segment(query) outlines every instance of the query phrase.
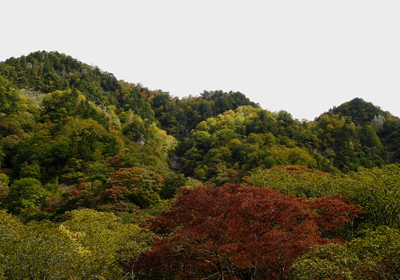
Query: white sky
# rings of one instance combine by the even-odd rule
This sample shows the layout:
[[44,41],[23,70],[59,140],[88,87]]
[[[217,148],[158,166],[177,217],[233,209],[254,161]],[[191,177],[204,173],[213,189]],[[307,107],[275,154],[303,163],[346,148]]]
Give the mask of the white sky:
[[72,0],[66,1],[46,0],[15,0],[0,2],[0,24],[1,28],[0,61],[42,50],[65,53],[85,63],[96,65],[105,71],[113,73],[118,79],[141,84],[151,89],[160,89],[176,96],[198,95],[205,90],[241,91],[263,108],[272,111],[286,110],[296,118],[311,120],[330,108],[357,97],[373,103],[396,116],[400,116],[400,1],[338,0],[265,0],[261,1],[177,0],[118,0],[110,1]]

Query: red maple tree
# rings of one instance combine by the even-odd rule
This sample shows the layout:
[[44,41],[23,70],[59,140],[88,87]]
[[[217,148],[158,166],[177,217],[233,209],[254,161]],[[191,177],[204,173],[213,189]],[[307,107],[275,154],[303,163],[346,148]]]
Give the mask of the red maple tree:
[[126,269],[140,275],[140,279],[199,279],[288,279],[289,269],[295,259],[304,253],[310,245],[330,243],[336,240],[320,237],[323,233],[338,228],[343,223],[349,221],[361,212],[360,207],[351,205],[348,199],[338,196],[327,197],[309,201],[303,198],[282,195],[277,191],[233,184],[227,184],[217,188],[203,187],[181,190],[181,195],[173,204],[171,210],[164,212],[162,216],[149,221],[150,229],[159,234],[160,238],[155,240],[152,250],[133,260]]

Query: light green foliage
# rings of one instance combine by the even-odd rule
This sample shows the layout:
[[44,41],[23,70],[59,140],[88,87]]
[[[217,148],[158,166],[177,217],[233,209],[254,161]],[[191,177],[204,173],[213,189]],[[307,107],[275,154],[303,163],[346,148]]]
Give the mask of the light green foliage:
[[392,165],[386,165],[381,168],[361,169],[357,172],[353,172],[339,181],[340,192],[345,196],[353,200],[354,203],[362,205],[364,210],[367,211],[367,221],[375,225],[383,225],[400,229],[400,219],[399,215],[400,211],[400,165],[396,164]]
[[56,91],[49,93],[44,97],[42,102],[44,118],[52,121],[56,121],[69,115],[76,115],[78,108],[87,100],[81,93],[76,90],[65,90],[67,91],[56,90]]
[[27,165],[26,161],[21,167],[20,176],[20,178],[34,178],[40,180],[41,176],[40,167],[38,164]]
[[163,159],[166,159],[168,156],[168,152],[174,148],[177,144],[176,140],[172,135],[167,135],[165,131],[161,130],[157,127],[155,123],[148,121],[147,119],[143,120],[140,116],[134,115],[131,120],[123,125],[122,130],[123,134],[133,141],[141,145],[147,145],[153,149],[157,155]]
[[151,233],[142,232],[138,226],[133,224],[123,224],[120,219],[111,213],[101,213],[88,209],[84,209],[71,212],[71,218],[65,222],[60,227],[65,234],[73,237],[77,236],[75,240],[76,249],[80,251],[82,262],[93,271],[97,271],[98,275],[108,279],[113,279],[122,272],[122,265],[127,264],[130,258],[145,252],[150,249]]
[[184,187],[190,189],[192,189],[198,186],[203,186],[203,183],[200,181],[193,178],[189,177],[187,181],[187,182]]
[[34,222],[24,225],[14,217],[0,210],[0,256],[2,260],[0,264],[0,279],[25,279],[119,279],[123,277],[123,265],[128,262],[130,257],[136,256],[150,249],[149,245],[152,240],[152,234],[144,232],[136,225],[121,223],[120,219],[110,213],[101,213],[91,210],[78,210],[68,214],[70,219],[58,226],[48,222]]
[[[116,155],[125,145],[119,134],[107,130],[97,122],[92,119],[76,119],[71,117],[67,117],[62,119],[56,124],[51,123],[37,124],[33,133],[25,137],[19,142],[16,153],[13,158],[14,166],[21,168],[21,177],[33,177],[38,178],[42,175],[43,179],[50,177],[64,175],[68,177],[65,173],[70,173],[71,169],[66,166],[71,159],[78,158],[88,161],[104,160],[105,157]],[[36,168],[35,174],[32,173],[34,165]],[[37,166],[40,166],[40,175]]]
[[16,218],[4,211],[0,211],[0,260],[0,280],[2,275],[6,279],[43,279],[47,277],[50,279],[67,279],[68,275],[67,271],[72,272],[78,263],[78,257],[73,251],[72,245],[67,238],[64,238],[59,231],[54,228],[54,226],[48,223],[42,224],[33,223],[25,226]]
[[58,90],[47,94],[44,98],[42,104],[43,107],[42,112],[42,119],[46,121],[57,122],[68,116],[78,117],[84,119],[93,119],[102,125],[105,129],[109,129],[112,122],[109,113],[102,109],[102,105],[97,105],[93,102],[88,101],[82,92],[75,89],[62,91]]
[[9,177],[5,174],[0,173],[0,208],[4,208],[6,201],[10,191],[10,189],[8,185],[9,181]]
[[288,148],[284,146],[274,146],[270,151],[270,155],[273,160],[278,164],[283,165],[298,165],[307,167],[312,168],[317,168],[317,162],[309,153],[306,148],[302,149],[298,147]]
[[9,194],[10,190],[10,188],[6,185],[5,184],[0,182],[0,208],[4,208],[5,207],[4,205]]
[[0,117],[5,115],[16,114],[27,110],[26,100],[22,95],[20,91],[14,89],[11,82],[1,75],[0,76]]
[[18,219],[9,214],[7,214],[5,210],[0,210],[0,268],[0,280],[7,279],[5,276],[5,272],[8,268],[6,260],[9,256],[5,254],[8,254],[12,248],[10,245],[15,239],[19,238],[19,233],[23,225]]
[[5,175],[7,174],[0,173],[0,183],[2,183],[6,185],[8,185],[9,181],[9,176]]
[[131,140],[137,142],[141,142],[142,140],[144,144],[147,139],[149,136],[145,134],[147,133],[146,128],[146,123],[139,117],[141,116],[133,115],[130,121],[124,124],[122,128],[122,132]]
[[327,195],[321,192],[325,192],[323,186],[328,183],[332,175],[318,170],[311,170],[305,167],[299,166],[280,166],[270,169],[258,169],[253,171],[251,175],[245,178],[245,181],[256,187],[278,190],[285,195],[295,195],[299,197],[304,196],[310,198],[321,197]]
[[7,240],[0,242],[0,251],[3,256],[0,266],[4,273],[6,279],[70,279],[70,277],[79,276],[79,268],[81,264],[79,259],[79,255],[74,249],[74,244],[52,225],[48,223],[43,224],[33,223],[19,228],[16,234]]
[[382,148],[382,145],[380,140],[374,129],[373,129],[371,125],[364,125],[359,129],[360,139],[362,144],[368,147]]
[[362,168],[357,172],[352,172],[346,175],[334,175],[305,169],[301,167],[281,167],[269,170],[257,170],[253,172],[251,176],[247,177],[246,181],[257,187],[276,189],[285,194],[308,197],[311,198],[327,196],[335,194],[340,194],[352,200],[354,204],[360,204],[367,213],[363,217],[363,223],[372,224],[376,226],[381,225],[400,229],[400,221],[399,217],[400,207],[400,165],[395,164],[393,165],[387,165],[381,168],[376,168],[368,169]]
[[[273,113],[249,106],[242,106],[233,111],[227,111],[215,117],[209,118],[199,123],[195,129],[191,131],[190,137],[178,148],[182,156],[182,171],[188,176],[192,176],[197,179],[215,184],[226,182],[233,182],[255,168],[260,167],[270,168],[278,164],[291,165],[300,165],[312,168],[322,167],[326,165],[329,170],[329,161],[324,159],[320,155],[310,151],[311,146],[297,146],[296,129],[301,124],[293,120],[290,114],[284,111]],[[226,175],[224,170],[234,170],[238,175]]]
[[209,118],[214,117],[227,111],[236,109],[241,106],[248,105],[255,107],[259,107],[259,105],[252,102],[244,95],[239,92],[231,92],[227,93],[220,91],[210,92],[204,91],[201,96],[195,97],[191,96],[180,99],[172,96],[168,93],[159,90],[155,91],[150,91],[145,88],[141,88],[142,94],[147,98],[153,109],[158,122],[163,130],[180,140],[184,140],[189,132],[198,125]]
[[42,199],[46,194],[46,192],[43,188],[41,183],[37,179],[31,178],[22,178],[12,183],[10,187],[10,192],[8,198],[11,202],[9,205],[11,212],[16,214],[20,213],[24,210],[29,211],[35,211],[39,209],[41,205]]
[[291,268],[293,279],[305,280],[312,279],[399,279],[400,275],[400,262],[398,256],[400,248],[400,231],[383,227],[376,230],[368,230],[364,237],[355,239],[350,242],[343,245],[333,244],[312,247],[306,254],[298,259]]
[[107,107],[105,114],[110,120],[110,124],[113,126],[110,128],[117,130],[121,130],[121,121],[119,117],[118,117],[116,113],[117,109],[114,105],[111,105]]

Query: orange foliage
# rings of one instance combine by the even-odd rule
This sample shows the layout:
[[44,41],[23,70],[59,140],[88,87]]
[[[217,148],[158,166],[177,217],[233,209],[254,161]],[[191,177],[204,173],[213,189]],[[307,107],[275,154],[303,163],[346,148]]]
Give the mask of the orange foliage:
[[69,193],[70,196],[76,196],[83,190],[91,186],[92,182],[84,182],[79,185],[79,186]]

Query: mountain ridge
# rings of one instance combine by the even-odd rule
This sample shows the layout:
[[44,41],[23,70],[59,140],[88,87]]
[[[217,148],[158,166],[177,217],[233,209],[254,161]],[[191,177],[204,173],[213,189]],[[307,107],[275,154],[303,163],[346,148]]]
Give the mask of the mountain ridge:
[[[61,204],[53,207],[54,211],[42,215],[57,215],[79,206],[75,196],[68,194],[75,189],[79,194],[82,183],[98,184],[99,188],[91,194],[98,199],[84,202],[95,208],[107,208],[107,202],[115,212],[115,203],[123,203],[115,197],[117,191],[110,183],[114,175],[123,169],[140,170],[152,185],[122,201],[126,204],[123,208],[145,207],[174,196],[176,190],[189,182],[217,186],[226,183],[239,183],[259,169],[268,169],[282,165],[287,166],[296,165],[331,173],[346,173],[363,168],[379,167],[400,161],[400,120],[369,102],[357,98],[329,110],[312,121],[299,121],[286,111],[272,112],[263,109],[240,92],[205,91],[197,96],[178,98],[160,90],[150,90],[144,86],[119,80],[112,74],[81,62],[69,56],[55,52],[36,52],[27,56],[12,58],[0,63],[0,173],[7,177],[7,186],[21,180],[32,179],[39,186],[49,186],[47,192],[54,196],[64,196]],[[12,204],[8,200],[8,208],[15,213],[26,211],[23,204]],[[43,210],[44,202],[32,203],[38,207]],[[158,182],[158,176],[164,179]]]

